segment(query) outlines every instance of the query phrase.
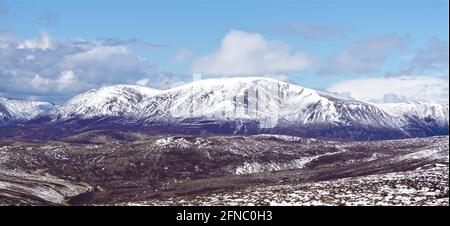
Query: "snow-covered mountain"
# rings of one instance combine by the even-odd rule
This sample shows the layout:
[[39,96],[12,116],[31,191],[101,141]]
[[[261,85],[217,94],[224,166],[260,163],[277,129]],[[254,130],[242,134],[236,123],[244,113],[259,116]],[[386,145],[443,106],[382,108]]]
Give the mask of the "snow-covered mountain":
[[430,103],[410,102],[408,103],[401,103],[379,104],[380,108],[387,112],[393,116],[397,117],[401,122],[403,128],[407,128],[410,130],[414,130],[425,135],[433,135],[437,128],[448,134],[449,120],[449,105],[436,104]]
[[424,121],[432,119],[437,123],[428,125],[426,134],[443,133],[448,132],[448,107],[435,104],[423,104],[419,103],[380,105],[349,99],[267,78],[249,77],[251,78],[228,78],[203,80],[166,90],[157,90],[136,86],[112,86],[90,91],[79,95],[49,112],[48,117],[54,122],[107,118],[101,123],[108,123],[146,127],[151,126],[152,130],[166,130],[170,132],[200,133],[274,133],[291,134],[315,137],[330,137],[335,138],[350,137],[392,138],[416,136],[418,130],[423,129]]
[[280,122],[295,124],[320,124],[327,123],[349,125],[356,122],[369,125],[382,126],[395,125],[397,121],[375,105],[350,99],[346,99],[268,78],[224,78],[203,80],[168,90],[162,92],[140,103],[143,117],[148,121],[160,118],[184,119],[192,117],[226,120],[249,120],[264,121],[268,123],[268,127],[273,126]]
[[416,103],[394,104],[373,104],[306,88],[269,78],[248,77],[246,78],[227,78],[202,80],[167,90],[157,90],[139,86],[119,85],[100,88],[83,93],[56,107],[42,114],[51,107],[43,108],[21,118],[32,119],[38,114],[38,118],[29,122],[41,125],[55,125],[66,132],[113,128],[189,134],[255,134],[262,133],[285,134],[309,137],[347,139],[389,139],[421,136],[444,135],[448,134],[449,116],[448,105]]
[[115,85],[92,90],[73,97],[65,103],[49,112],[48,115],[52,118],[58,120],[64,120],[76,118],[77,119],[86,119],[98,117],[114,116],[131,117],[135,118],[139,116],[140,109],[139,108],[139,104],[143,101],[161,92],[158,90],[140,86],[124,85]]
[[281,121],[288,123],[301,124],[336,123],[350,125],[355,121],[362,124],[381,126],[395,125],[396,120],[375,105],[350,99],[345,99],[310,89],[267,78],[224,78],[203,80],[166,90],[161,91],[139,86],[125,86],[121,85],[106,87],[86,92],[71,99],[48,113],[58,121],[77,118],[85,119],[108,116],[119,116],[137,119],[142,119],[148,122],[156,120],[183,120],[189,118],[204,118],[224,120],[251,120],[273,122],[270,126],[274,126]]
[[23,122],[34,118],[48,111],[54,107],[54,105],[46,102],[42,102],[21,100],[13,99],[4,97],[0,97],[0,125],[7,125],[12,123]]
[[396,117],[402,118],[400,120],[407,121],[413,119],[425,120],[428,119],[433,120],[437,123],[441,125],[449,125],[449,105],[436,104],[432,103],[411,102],[407,103],[400,103],[378,104],[383,110]]

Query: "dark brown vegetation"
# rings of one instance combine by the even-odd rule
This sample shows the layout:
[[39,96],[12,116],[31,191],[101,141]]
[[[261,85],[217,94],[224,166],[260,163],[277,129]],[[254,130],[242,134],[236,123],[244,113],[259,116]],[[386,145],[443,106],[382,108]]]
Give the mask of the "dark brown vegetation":
[[[0,204],[7,205],[70,205],[111,204],[192,195],[233,190],[254,186],[265,186],[295,184],[300,184],[361,176],[408,171],[430,164],[448,164],[448,136],[400,140],[363,142],[339,142],[274,135],[236,136],[186,136],[154,135],[126,132],[93,131],[66,138],[62,141],[28,142],[14,140],[0,141]],[[35,194],[43,191],[48,188],[48,197]],[[29,187],[43,188],[34,190],[30,191]],[[75,187],[72,192],[66,191]]]

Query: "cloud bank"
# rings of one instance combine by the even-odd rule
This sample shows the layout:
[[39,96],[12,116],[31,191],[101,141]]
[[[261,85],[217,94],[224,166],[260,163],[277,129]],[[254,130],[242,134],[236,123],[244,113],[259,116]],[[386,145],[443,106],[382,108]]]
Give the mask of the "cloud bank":
[[163,71],[145,59],[137,56],[129,46],[118,41],[112,45],[109,41],[67,40],[55,40],[49,34],[44,32],[38,37],[18,42],[10,32],[2,31],[0,35],[0,93],[6,93],[18,98],[27,98],[31,96],[35,99],[40,99],[55,102],[61,102],[70,97],[86,90],[106,85],[119,84],[135,84],[144,85],[151,84],[155,86],[167,87],[167,80],[177,80],[177,76]]
[[449,44],[434,37],[428,41],[427,46],[417,51],[409,57],[409,59],[402,65],[398,71],[386,73],[384,77],[369,78],[365,78],[342,81],[329,86],[328,91],[349,95],[353,98],[376,103],[393,103],[413,101],[420,102],[431,102],[445,104],[449,104]]
[[423,102],[431,102],[445,104],[449,104],[449,81],[448,77],[419,76],[402,76],[394,77],[366,78],[342,81],[335,84],[328,88],[328,91],[338,93],[349,95],[353,98],[365,101],[377,103],[392,103],[412,101]]

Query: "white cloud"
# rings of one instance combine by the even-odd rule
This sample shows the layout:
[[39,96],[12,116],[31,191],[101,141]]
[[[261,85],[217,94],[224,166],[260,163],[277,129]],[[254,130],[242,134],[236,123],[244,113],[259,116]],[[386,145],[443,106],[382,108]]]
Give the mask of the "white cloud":
[[129,54],[130,52],[128,48],[124,46],[99,46],[88,50],[74,54],[66,56],[63,63],[68,64],[69,67],[73,65],[79,64],[83,64],[89,62],[97,62],[107,60],[111,57],[115,55],[122,54]]
[[215,53],[197,58],[193,64],[192,69],[193,73],[198,73],[210,75],[238,76],[272,74],[277,74],[295,71],[300,71],[308,69],[311,65],[313,60],[309,55],[302,53],[291,53],[291,49],[288,44],[278,41],[273,41],[265,39],[262,35],[258,34],[235,30],[231,30],[222,40],[220,46]]
[[141,86],[147,86],[149,84],[150,80],[151,79],[146,79],[148,78],[144,79],[143,79],[136,81],[136,85]]
[[389,53],[395,50],[402,49],[406,47],[410,40],[409,36],[388,35],[386,36],[381,36],[369,38],[352,43],[333,55],[326,59],[323,67],[319,68],[317,74],[334,74],[355,73],[362,74],[376,72],[380,70]]
[[[74,73],[73,71],[63,71],[60,76],[55,79],[54,79],[43,77],[38,74],[34,75],[29,84],[33,89],[35,92],[40,93],[44,93],[54,90],[52,91],[64,92],[72,90],[78,90],[80,85],[81,85]],[[25,87],[28,84],[24,84]]]
[[338,93],[350,94],[353,98],[365,101],[381,103],[386,102],[393,102],[416,101],[420,102],[449,103],[449,81],[448,77],[418,76],[401,76],[397,77],[393,77],[369,78],[350,80],[339,82],[329,87],[327,91]]
[[18,43],[18,48],[21,49],[35,49],[46,50],[51,48],[52,46],[52,41],[48,33],[44,32],[42,32],[41,36],[37,38],[34,38],[26,40],[22,42]]
[[57,89],[59,90],[63,90],[72,86],[76,83],[77,83],[77,79],[74,73],[75,72],[68,70],[70,71],[63,71],[61,74],[61,75],[56,82],[57,84]]
[[43,32],[40,36],[23,41],[18,41],[12,38],[10,32],[0,32],[0,92],[16,98],[26,98],[30,96],[58,103],[81,92],[104,85],[125,84],[131,84],[142,83],[148,78],[156,88],[168,88],[173,82],[181,80],[179,76],[161,71],[158,67],[152,64],[147,60],[133,53],[132,49],[126,45],[119,42],[111,43],[100,40],[91,41],[79,39],[75,40],[60,40],[52,39],[48,33]]
[[182,63],[189,59],[194,54],[189,49],[183,48],[181,49],[180,49],[174,57],[173,60],[173,62],[178,63]]
[[31,87],[38,92],[47,92],[51,86],[49,85],[52,83],[50,79],[41,77],[39,74],[37,74],[31,79],[30,83]]

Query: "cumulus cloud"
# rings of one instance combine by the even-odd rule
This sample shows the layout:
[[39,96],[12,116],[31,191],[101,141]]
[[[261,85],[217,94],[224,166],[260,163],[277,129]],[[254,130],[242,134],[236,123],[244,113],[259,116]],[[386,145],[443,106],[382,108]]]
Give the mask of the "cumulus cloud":
[[281,32],[292,35],[298,35],[304,38],[312,40],[321,40],[325,39],[341,37],[345,37],[350,31],[349,29],[345,28],[331,27],[312,24],[301,22],[291,22],[281,28]]
[[42,32],[40,37],[34,38],[18,43],[18,48],[21,49],[35,49],[46,50],[51,48],[52,46],[52,41],[50,37],[47,32]]
[[6,33],[2,32],[0,36],[0,93],[5,93],[10,97],[25,98],[31,97],[56,102],[61,102],[72,96],[84,91],[106,85],[121,84],[143,84],[144,79],[148,79],[146,85],[150,82],[157,88],[167,88],[169,81],[173,82],[180,80],[178,76],[160,70],[157,66],[152,64],[147,59],[137,56],[129,46],[117,44],[113,45],[106,44],[102,41],[76,40],[55,40],[49,34],[44,32],[38,37],[22,41],[17,41],[12,38],[4,38]]
[[174,57],[173,60],[173,62],[178,63],[182,63],[189,59],[193,54],[191,50],[185,48],[181,48]]
[[83,89],[89,85],[79,80],[73,71],[62,71],[58,76],[54,78],[46,76],[41,76],[40,74],[36,74],[32,76],[23,77],[17,76],[8,85],[12,86],[7,90],[14,90],[15,87],[21,84],[23,88],[28,90],[28,92],[25,90],[16,90],[14,91],[25,92],[23,93],[30,96],[34,96],[35,99],[42,95],[46,96],[50,94],[56,95],[57,94],[75,93]]
[[77,77],[75,75],[73,71],[69,70],[70,71],[62,71],[60,76],[57,81],[56,86],[57,89],[59,90],[63,90],[72,86],[77,83],[78,83]]
[[308,69],[311,65],[313,61],[311,56],[303,53],[292,53],[290,46],[284,42],[268,40],[261,35],[256,33],[251,33],[243,31],[231,30],[222,40],[218,49],[212,54],[200,57],[195,60],[192,67],[192,72],[210,75],[235,76],[240,76],[272,74],[280,74],[295,71],[302,71]]
[[337,53],[334,54],[325,61],[323,67],[319,68],[317,74],[348,74],[355,73],[362,74],[376,72],[380,70],[389,53],[393,51],[405,48],[410,40],[409,36],[388,35],[384,36],[373,37],[355,42],[347,46]]
[[328,91],[336,93],[340,93],[351,96],[353,98],[365,101],[378,103],[415,101],[420,102],[429,102],[447,104],[449,103],[449,81],[448,77],[441,77],[421,76],[416,76],[383,77],[377,78],[367,78],[343,81],[335,84],[328,88]]
[[[329,87],[328,91],[349,95],[354,98],[377,103],[390,103],[414,101],[423,102],[429,102],[449,104],[449,78],[448,74],[449,66],[449,47],[447,43],[436,38],[431,38],[426,47],[421,49],[405,58],[406,62],[398,71],[392,72],[387,72],[384,77],[355,79],[336,83]],[[394,46],[401,46],[399,40]]]

